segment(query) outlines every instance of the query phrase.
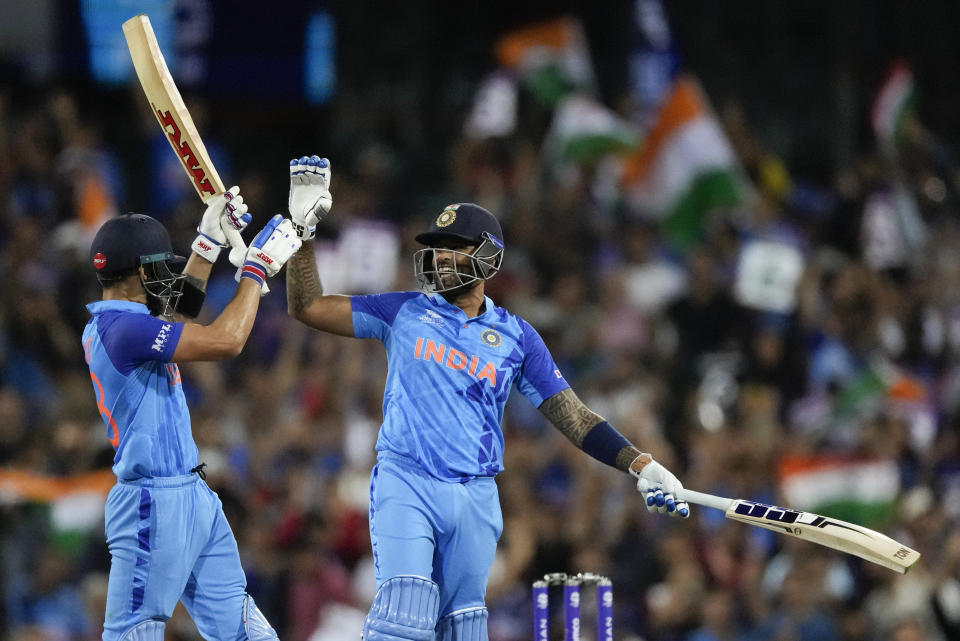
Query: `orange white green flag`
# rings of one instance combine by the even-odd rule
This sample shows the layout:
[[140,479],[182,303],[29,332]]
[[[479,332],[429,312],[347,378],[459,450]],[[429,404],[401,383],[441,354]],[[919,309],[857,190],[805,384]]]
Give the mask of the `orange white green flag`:
[[561,99],[554,113],[553,119],[547,138],[547,145],[556,157],[577,161],[593,161],[606,154],[614,153],[619,154],[628,152],[638,148],[641,138],[639,127],[591,97],[577,93],[571,93]]
[[915,116],[915,93],[913,72],[905,61],[899,60],[893,63],[873,103],[871,111],[871,123],[878,142],[885,151],[892,152],[902,139],[907,124],[910,118]]
[[678,75],[640,149],[625,158],[622,181],[629,205],[641,216],[661,222],[666,239],[680,249],[689,248],[699,237],[709,215],[718,208],[734,207],[744,202],[750,193],[750,188],[732,148],[701,87],[692,76]]
[[818,454],[820,455],[792,455],[781,458],[778,471],[780,488],[785,503],[792,508],[830,516],[869,527],[881,525],[894,515],[895,502],[901,487],[899,472],[896,461],[891,459],[869,459]]
[[527,26],[507,33],[496,43],[496,56],[501,65],[513,71],[523,84],[541,104],[553,108],[563,96],[573,90],[592,91],[595,85],[595,79],[586,39],[581,23],[574,18],[564,17]]

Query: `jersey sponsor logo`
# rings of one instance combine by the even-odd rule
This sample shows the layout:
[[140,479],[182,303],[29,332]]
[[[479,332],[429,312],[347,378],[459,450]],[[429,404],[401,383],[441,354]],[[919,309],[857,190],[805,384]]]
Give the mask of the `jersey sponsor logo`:
[[156,338],[155,339],[151,349],[155,351],[162,352],[164,347],[170,336],[170,331],[173,326],[169,323],[164,323],[161,327]]
[[424,314],[418,317],[418,320],[422,322],[440,327],[442,327],[444,324],[443,318],[436,312],[432,310],[426,310]]
[[454,370],[463,370],[479,380],[486,380],[492,388],[496,386],[497,371],[491,361],[479,368],[479,357],[475,355],[468,356],[464,352],[423,337],[418,337],[415,346],[414,359],[423,360],[438,364]]
[[496,348],[500,346],[502,342],[502,337],[498,332],[492,329],[488,329],[481,333],[481,339],[485,345]]

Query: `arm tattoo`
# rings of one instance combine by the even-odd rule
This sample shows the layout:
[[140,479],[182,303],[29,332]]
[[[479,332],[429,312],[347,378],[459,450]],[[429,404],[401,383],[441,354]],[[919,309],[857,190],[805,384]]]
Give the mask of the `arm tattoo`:
[[631,445],[620,450],[617,456],[616,463],[616,468],[625,472],[629,472],[631,464],[641,453],[639,449]]
[[539,407],[539,411],[566,437],[575,445],[580,448],[587,432],[595,425],[604,419],[592,411],[579,399],[571,388],[567,388],[544,401]]
[[[547,399],[539,406],[539,410],[556,428],[576,446],[581,449],[585,437],[590,430],[604,419],[586,406],[576,395],[572,389],[568,388]],[[622,448],[618,453],[616,459],[616,468],[625,472],[629,471],[630,465],[641,453],[635,446],[630,445]]]
[[291,257],[286,266],[286,279],[288,306],[290,312],[296,314],[301,312],[313,302],[323,296],[323,288],[319,276],[313,249],[313,242],[306,243]]

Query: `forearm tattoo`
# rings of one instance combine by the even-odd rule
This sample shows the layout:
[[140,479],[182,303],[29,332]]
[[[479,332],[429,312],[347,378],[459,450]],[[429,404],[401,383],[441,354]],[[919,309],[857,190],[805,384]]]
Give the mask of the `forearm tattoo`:
[[582,448],[583,439],[588,431],[595,425],[604,420],[601,416],[590,410],[577,396],[571,388],[567,388],[544,401],[538,409],[552,424],[578,448]]
[[641,453],[639,449],[632,445],[620,450],[617,456],[616,463],[616,468],[625,472],[629,472],[631,464]]
[[[547,399],[540,405],[539,410],[558,430],[576,446],[582,450],[584,438],[593,427],[605,420],[601,416],[592,411],[580,400],[572,389],[568,388]],[[633,445],[622,447],[616,458],[616,468],[625,472],[629,471],[631,463],[641,452]]]
[[313,250],[313,243],[304,243],[300,249],[291,257],[286,266],[286,280],[288,307],[291,312],[295,314],[302,312],[314,301],[323,296],[323,287],[320,280]]

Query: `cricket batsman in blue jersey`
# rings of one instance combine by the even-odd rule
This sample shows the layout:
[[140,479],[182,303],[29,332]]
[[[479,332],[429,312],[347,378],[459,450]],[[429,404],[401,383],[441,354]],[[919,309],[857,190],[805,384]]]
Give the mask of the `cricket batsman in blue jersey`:
[[295,230],[305,243],[287,265],[288,313],[308,326],[339,335],[380,340],[387,350],[388,368],[375,466],[371,475],[369,526],[378,588],[362,632],[366,641],[487,641],[486,585],[503,525],[495,476],[502,468],[504,440],[500,425],[506,400],[513,386],[531,401],[549,421],[580,449],[602,462],[634,475],[650,509],[686,517],[690,508],[675,495],[682,486],[674,475],[632,444],[601,417],[586,407],[569,386],[535,328],[496,304],[484,294],[484,283],[501,269],[505,246],[500,224],[490,212],[472,203],[450,204],[416,240],[426,246],[414,255],[415,275],[423,291],[359,296],[324,295],[310,242],[317,223],[331,207],[329,162],[316,156],[291,160],[289,207]]
[[163,641],[165,623],[181,600],[204,639],[223,641],[270,641],[278,637],[248,594],[236,542],[217,495],[205,484],[177,362],[223,360],[239,354],[252,328],[267,277],[275,275],[301,244],[289,221],[276,215],[252,241],[238,274],[237,292],[219,316],[208,326],[183,321],[198,314],[210,270],[226,241],[228,225],[241,231],[251,219],[236,187],[210,201],[181,274],[170,267],[186,260],[173,252],[168,232],[161,223],[147,215],[129,214],[107,220],[96,234],[90,253],[91,266],[103,288],[102,300],[88,305],[91,317],[81,337],[98,407],[115,451],[113,470],[118,480],[108,495],[105,510],[105,532],[111,557],[103,641]]

